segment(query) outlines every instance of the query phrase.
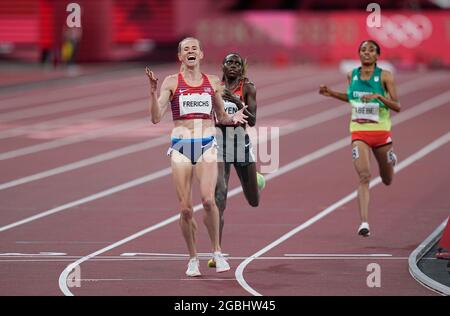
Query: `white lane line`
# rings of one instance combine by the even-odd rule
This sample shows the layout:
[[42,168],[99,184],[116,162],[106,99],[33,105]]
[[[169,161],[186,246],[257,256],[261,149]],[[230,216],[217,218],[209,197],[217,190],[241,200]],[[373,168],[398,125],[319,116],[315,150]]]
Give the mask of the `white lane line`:
[[11,159],[27,155],[32,154],[51,149],[59,148],[60,147],[90,140],[109,135],[111,135],[128,130],[137,128],[144,127],[150,124],[148,119],[142,118],[115,125],[94,129],[81,134],[77,134],[46,142],[37,144],[6,152],[0,153],[0,161]]
[[142,105],[146,103],[147,99],[141,98],[137,102],[136,100],[130,101],[125,101],[120,105],[82,113],[55,119],[40,122],[35,124],[31,124],[17,127],[3,130],[0,131],[0,139],[4,139],[27,134],[29,135],[43,130],[47,130],[70,126],[73,126],[77,123],[85,123],[86,121],[90,122],[102,119],[135,113],[138,112],[143,112],[147,109]]
[[[166,143],[166,136],[161,137],[132,145],[108,152],[55,168],[0,184],[0,190],[2,190],[48,177],[74,170],[109,160],[155,147]],[[311,92],[304,95],[298,96],[277,102],[262,108],[258,117],[263,117],[286,111],[292,109],[294,103],[297,108],[315,103],[307,101],[310,96],[316,101],[317,92]],[[333,108],[326,113],[322,112],[314,116],[321,119],[317,123],[324,122],[324,119],[334,119],[350,110],[346,106]],[[399,86],[399,90],[402,95],[415,91],[418,87],[419,80],[411,80]],[[425,78],[427,83],[434,83],[435,78]],[[292,127],[295,129],[296,122],[288,126],[288,130]],[[327,101],[322,97],[320,101]],[[443,80],[439,76],[438,80]]]
[[[407,261],[409,257],[258,257],[251,259],[261,261],[300,261],[298,260],[307,261],[357,261],[366,262],[371,260],[396,261]],[[133,257],[129,258],[123,257],[108,257],[98,256],[90,260],[90,262],[144,262],[161,262],[180,261],[185,262],[187,257]],[[23,262],[46,262],[50,263],[57,262],[71,262],[81,257],[76,257],[66,256],[68,257],[42,258],[37,259],[15,258],[8,258],[6,259],[0,258],[0,263]],[[248,257],[230,257],[226,260],[231,261],[237,260],[242,261],[250,258]],[[435,258],[427,258],[423,260],[440,260]]]
[[112,89],[125,89],[131,86],[135,87],[139,83],[143,84],[142,75],[138,75],[136,71],[133,70],[120,73],[120,77],[112,78],[101,78],[100,82],[98,78],[92,78],[96,82],[93,82],[87,78],[80,79],[80,82],[75,83],[71,83],[65,86],[62,86],[51,89],[44,87],[39,90],[32,90],[24,92],[19,92],[15,95],[5,96],[4,93],[0,93],[0,110],[2,111],[12,108],[21,109],[19,108],[31,106],[37,107],[44,103],[47,104],[58,104],[75,99],[79,99],[101,93],[104,94],[111,92]]
[[392,257],[392,254],[286,254],[283,256],[298,257],[346,257]]
[[[353,200],[357,197],[357,191],[352,192],[340,200],[334,203],[316,215],[279,238],[251,256],[249,259],[244,260],[238,267],[235,272],[236,277],[240,285],[249,293],[256,296],[261,296],[262,294],[258,292],[248,284],[243,276],[244,269],[254,260],[250,258],[257,258],[261,256],[303,230],[309,227],[321,219],[330,214],[340,207]],[[395,172],[397,173],[436,150],[450,141],[450,132],[448,132],[398,164],[395,168]],[[377,177],[370,182],[370,188],[374,187],[382,182],[380,177]]]
[[13,121],[33,118],[70,111],[109,104],[113,102],[120,102],[127,103],[133,96],[129,94],[134,93],[134,98],[142,94],[142,86],[140,87],[135,85],[132,87],[127,88],[126,93],[122,90],[111,91],[105,94],[83,97],[67,101],[58,102],[53,104],[48,104],[44,106],[40,106],[2,114],[0,114],[0,122],[7,123]]
[[[39,219],[65,210],[70,208],[108,196],[144,183],[158,179],[171,173],[170,167],[159,171],[133,180],[86,197],[81,199],[70,202],[5,226],[0,227],[0,232],[8,230]],[[347,146],[350,141],[347,136],[310,154],[294,161],[280,168],[275,172],[267,175],[265,180],[269,180],[282,174],[292,169],[297,168],[314,160],[324,156]],[[431,110],[450,101],[450,91],[449,91],[425,102],[423,102],[411,109],[403,112],[392,119],[393,124],[400,123]],[[335,112],[339,115],[343,114],[346,109],[342,107],[323,112],[313,116],[312,118],[307,118],[298,122],[295,122],[285,127],[286,131],[282,130],[281,135],[286,135],[302,129],[311,126],[312,122],[323,122],[325,118],[329,117],[329,113]],[[236,194],[241,192],[242,188],[239,187],[230,191],[229,194]],[[414,115],[410,115],[408,111],[413,111]]]
[[200,282],[211,281],[236,281],[236,279],[234,278],[210,278],[203,276],[204,277],[194,278],[178,278],[180,279],[172,278],[155,278],[123,279],[72,279],[73,282],[77,281],[84,282],[112,282],[121,281],[119,282],[128,281],[134,281],[132,282],[141,281],[190,281],[195,282],[202,281]]
[[[47,93],[43,92],[39,94],[25,95],[23,94],[20,96],[21,100],[15,99],[0,100],[0,107],[1,115],[10,114],[19,112],[28,115],[32,114],[31,109],[41,109],[45,112],[51,108],[50,105],[57,107],[67,102],[81,99],[85,101],[89,101],[89,98],[100,94],[105,95],[111,93],[111,91],[116,91],[121,90],[125,91],[131,87],[135,88],[144,85],[142,78],[136,78],[136,76],[130,80],[120,79],[122,83],[118,84],[110,81],[109,82],[102,84],[108,88],[98,89],[94,89],[94,87],[89,87],[89,90],[75,89],[70,88],[70,94],[60,91]],[[86,105],[81,105],[82,109]],[[14,109],[10,111],[5,110]]]
[[53,214],[58,213],[64,210],[102,198],[116,193],[142,184],[167,175],[171,173],[171,168],[169,167],[156,172],[133,180],[86,197],[84,198],[73,201],[38,214],[13,223],[5,226],[0,227],[0,233],[5,231],[25,224]]
[[0,184],[0,190],[6,189],[35,181],[81,168],[127,155],[149,149],[163,145],[168,143],[168,136],[162,136],[160,137],[143,142],[128,146],[91,157],[48,170],[28,176]]
[[66,254],[67,253],[49,252],[41,252],[37,254],[15,253],[0,253],[0,257],[38,257],[57,256],[65,256]]
[[[187,254],[167,253],[123,253],[119,256],[122,257],[137,257],[141,256],[146,257],[156,257],[160,256],[171,257],[186,257],[190,256]],[[203,257],[210,258],[212,254],[213,253],[203,253],[199,252],[201,253],[197,253],[198,257],[203,258]],[[222,254],[225,256],[229,256],[229,254],[225,253]]]
[[[64,85],[50,88],[44,85],[38,89],[35,89],[14,93],[14,95],[5,95],[4,91],[0,91],[0,112],[12,108],[21,110],[26,107],[40,108],[44,104],[50,104],[57,106],[65,102],[83,98],[90,97],[101,94],[105,95],[109,94],[113,91],[123,90],[125,95],[130,88],[143,88],[147,87],[147,82],[143,70],[136,69],[116,70],[110,73],[94,74],[87,74],[77,78]],[[165,75],[170,73],[166,66],[158,67],[158,72]]]
[[[247,259],[258,260],[280,260],[289,259],[293,260],[312,259],[316,260],[325,259],[362,259],[385,258],[385,259],[398,258],[391,255],[384,255],[368,254],[354,255],[332,254],[326,255],[320,254],[298,255],[294,254],[290,255],[286,254],[282,257],[278,256],[272,257],[247,257],[231,256],[228,254],[224,254],[227,258],[227,260],[243,260]],[[144,253],[142,254],[137,253],[132,255],[126,253],[119,256],[98,256],[91,260],[122,260],[126,261],[143,260],[168,260],[166,261],[175,260],[184,260],[190,256],[187,254],[163,254],[165,253],[157,254],[157,253],[150,255]],[[0,254],[0,260],[5,258],[10,259],[12,258],[20,260],[27,259],[48,259],[52,260],[55,259],[79,259],[83,256],[69,256],[64,253],[49,253],[33,254],[11,253]],[[211,253],[198,253],[199,258],[201,261],[211,259]],[[400,258],[408,259],[408,257],[402,257]]]
[[67,244],[109,244],[112,242],[108,241],[17,241],[14,243],[19,244],[62,244],[66,245]]

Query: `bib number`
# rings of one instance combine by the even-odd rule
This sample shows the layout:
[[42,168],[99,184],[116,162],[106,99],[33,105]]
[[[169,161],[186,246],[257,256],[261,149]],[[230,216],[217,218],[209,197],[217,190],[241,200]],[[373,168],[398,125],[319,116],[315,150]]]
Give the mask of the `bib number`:
[[232,102],[228,101],[224,101],[224,108],[226,113],[230,115],[231,115],[235,114],[238,110],[238,108],[236,104]]
[[353,106],[352,113],[352,119],[353,121],[357,121],[361,120],[375,122],[373,123],[378,123],[379,121],[379,104],[377,103],[361,103],[357,102],[359,103],[353,103],[352,106]]
[[179,98],[180,111],[180,115],[183,116],[191,114],[203,114],[210,115],[212,110],[212,100],[211,95],[206,93],[200,94],[194,94],[180,95]]

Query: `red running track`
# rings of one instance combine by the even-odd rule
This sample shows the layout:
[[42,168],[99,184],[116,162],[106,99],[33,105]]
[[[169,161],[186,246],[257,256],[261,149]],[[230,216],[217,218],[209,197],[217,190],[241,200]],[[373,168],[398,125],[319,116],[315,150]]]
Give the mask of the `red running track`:
[[[238,190],[228,201],[223,247],[233,268],[229,273],[217,274],[206,266],[206,257],[201,260],[203,277],[192,279],[185,278],[186,250],[177,222],[177,205],[165,155],[171,123],[169,114],[160,126],[152,126],[146,116],[146,80],[141,69],[113,73],[100,81],[87,77],[88,84],[78,81],[56,87],[29,88],[22,94],[0,94],[0,215],[0,295],[251,295],[435,295],[415,281],[408,273],[408,255],[449,215],[450,201],[447,193],[450,182],[448,163],[450,146],[446,140],[422,158],[407,165],[397,173],[392,186],[377,185],[371,189],[370,219],[373,232],[371,238],[361,238],[356,233],[359,217],[355,199],[350,200],[293,235],[280,240],[282,236],[303,224],[354,191],[357,180],[351,161],[348,133],[349,109],[345,105],[317,95],[317,87],[321,82],[338,88],[346,79],[334,68],[301,67],[276,69],[254,66],[249,74],[258,87],[258,127],[280,127],[279,156],[279,171],[269,175],[259,208],[251,208]],[[400,73],[396,75],[403,112],[394,116],[393,134],[396,152],[402,162],[442,136],[449,134],[450,96],[447,92],[450,73],[429,71],[420,73]],[[377,264],[381,270],[381,287],[372,288],[367,286],[368,264]],[[66,266],[80,262],[80,287],[68,287]],[[202,209],[195,214],[199,224],[199,252],[206,253],[210,251],[206,230],[201,223]],[[177,65],[158,68],[161,76],[177,70]],[[239,187],[233,172],[230,188]],[[194,203],[199,203],[198,194],[194,191]],[[254,255],[258,257],[249,262],[245,259]],[[374,178],[379,174],[374,166]]]

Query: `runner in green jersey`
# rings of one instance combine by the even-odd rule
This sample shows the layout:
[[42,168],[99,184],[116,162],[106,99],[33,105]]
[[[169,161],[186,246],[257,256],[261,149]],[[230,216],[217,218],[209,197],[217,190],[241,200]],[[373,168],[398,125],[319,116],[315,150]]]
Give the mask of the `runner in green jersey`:
[[374,40],[364,40],[359,47],[359,57],[362,65],[347,74],[349,85],[346,93],[334,91],[325,85],[320,86],[319,94],[350,103],[352,107],[352,113],[350,125],[350,130],[352,137],[352,153],[354,165],[359,178],[358,192],[358,203],[361,219],[361,224],[358,229],[358,234],[367,237],[371,234],[368,222],[369,190],[369,183],[371,178],[370,169],[370,151],[372,151],[377,161],[381,178],[385,185],[391,185],[394,172],[393,168],[397,160],[392,148],[390,110],[400,112],[400,106],[392,73],[377,67],[377,61],[380,54],[380,47]]

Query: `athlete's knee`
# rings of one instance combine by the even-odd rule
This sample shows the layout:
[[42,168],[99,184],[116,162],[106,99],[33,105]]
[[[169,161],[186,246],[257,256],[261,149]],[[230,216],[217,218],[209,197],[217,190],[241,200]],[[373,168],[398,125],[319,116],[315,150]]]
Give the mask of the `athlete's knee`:
[[193,209],[191,205],[187,204],[183,205],[182,204],[180,211],[180,216],[182,220],[191,220],[193,216]]
[[216,204],[214,199],[210,197],[202,197],[202,204],[205,210],[205,211],[209,211],[213,209]]
[[371,178],[371,174],[369,170],[364,170],[359,172],[359,180],[360,184],[367,184],[369,183]]

